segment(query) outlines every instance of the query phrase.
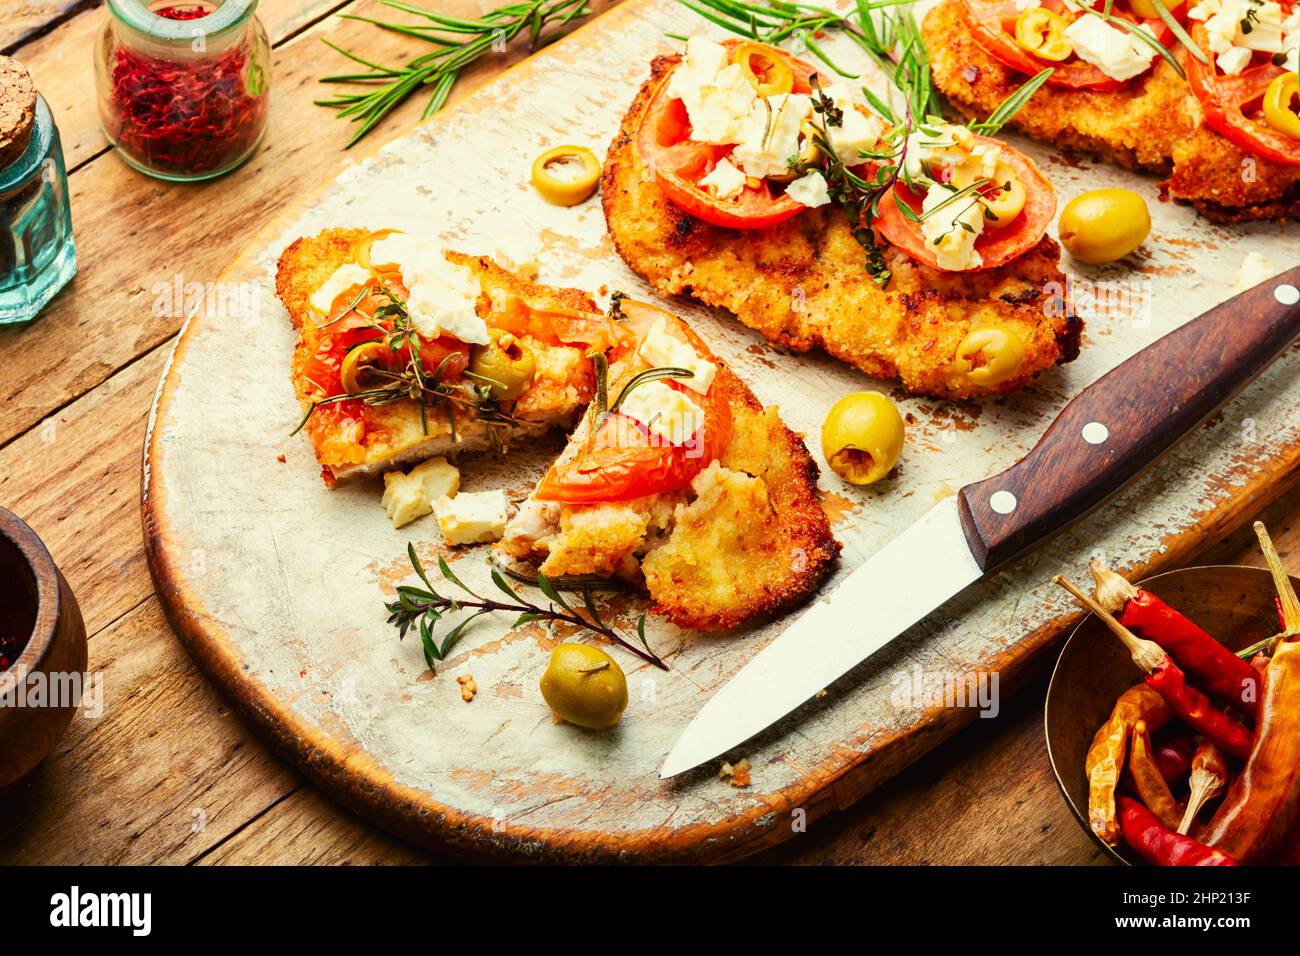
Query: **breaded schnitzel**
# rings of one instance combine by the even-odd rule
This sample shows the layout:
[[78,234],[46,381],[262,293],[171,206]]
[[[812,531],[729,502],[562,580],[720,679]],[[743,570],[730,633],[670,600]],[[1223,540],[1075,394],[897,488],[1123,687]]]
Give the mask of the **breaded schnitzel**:
[[[1204,124],[1204,114],[1188,84],[1164,60],[1156,59],[1153,69],[1123,89],[1109,92],[1042,86],[1008,124],[1046,142],[1099,155],[1110,162],[1168,177],[1163,185],[1174,199],[1190,202],[1205,217],[1225,223],[1300,215],[1300,169],[1253,156]],[[949,0],[931,9],[922,22],[923,37],[930,53],[933,82],[949,101],[966,116],[984,116],[1023,84],[1027,78],[992,55],[975,39],[958,3]]]
[[[431,378],[445,358],[442,374],[445,385],[465,393],[466,399],[437,401],[422,410],[410,399],[375,405],[359,398],[316,405],[304,425],[327,483],[346,478],[373,475],[401,464],[434,456],[497,447],[559,427],[571,427],[592,397],[595,376],[585,354],[591,344],[608,345],[619,333],[585,292],[541,286],[506,270],[489,258],[445,252],[446,261],[478,286],[476,309],[495,340],[504,332],[513,336],[511,347],[527,354],[534,370],[527,388],[510,402],[489,402],[493,415],[484,415],[471,386],[461,376],[476,346],[447,335],[423,342],[424,371]],[[401,289],[401,276],[356,263],[356,251],[371,234],[359,229],[332,229],[294,241],[279,258],[276,290],[299,334],[293,360],[292,381],[305,410],[341,393],[341,364],[357,345],[382,338],[373,316],[387,302],[382,295],[369,294],[353,309],[347,309],[368,282],[372,290],[382,282]],[[330,304],[311,301],[338,273],[344,277]]]
[[[656,307],[624,299],[622,309],[640,344],[665,329],[713,368],[705,397],[684,388],[680,393],[708,407],[701,431],[723,432],[718,447],[701,453],[687,482],[659,491],[643,481],[634,489],[648,491],[631,498],[618,455],[600,457],[594,492],[580,479],[577,493],[567,495],[558,476],[580,474],[583,457],[593,453],[592,416],[585,417],[559,461],[508,525],[499,550],[513,558],[539,561],[542,572],[555,577],[586,575],[617,576],[641,583],[654,601],[654,610],[681,627],[709,630],[728,629],[781,611],[806,599],[830,573],[839,550],[815,491],[818,470],[802,441],[780,419],[775,409],[764,409],[747,386],[680,320]],[[610,396],[648,366],[640,349],[627,352],[609,367]],[[621,416],[611,415],[598,426],[597,437]],[[598,501],[604,490],[621,495],[617,500]],[[670,470],[657,465],[656,475]]]
[[[883,290],[867,271],[863,248],[852,235],[843,211],[833,205],[809,209],[773,227],[741,231],[710,225],[672,205],[639,154],[635,135],[657,83],[681,58],[658,57],[610,146],[601,183],[603,208],[614,245],[627,264],[663,295],[685,294],[729,311],[773,342],[800,351],[820,348],[872,376],[899,380],[911,392],[958,399],[1014,391],[1046,369],[1076,357],[1083,323],[1056,306],[1065,280],[1059,269],[1059,245],[1049,237],[1005,266],[970,272],[947,272],[919,264],[898,249],[886,246],[883,253],[894,276]],[[974,327],[996,322],[1016,332],[1026,349],[1018,372],[994,385],[972,382],[956,360],[957,347]]]

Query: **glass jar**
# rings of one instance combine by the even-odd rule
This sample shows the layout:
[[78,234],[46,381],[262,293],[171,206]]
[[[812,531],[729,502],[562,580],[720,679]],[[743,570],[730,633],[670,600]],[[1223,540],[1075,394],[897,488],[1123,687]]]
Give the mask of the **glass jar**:
[[101,122],[106,136],[126,163],[150,176],[173,181],[194,181],[215,178],[237,167],[254,153],[264,131],[268,115],[270,50],[267,36],[255,13],[257,0],[107,0],[110,13],[95,49],[95,73]]
[[58,132],[48,105],[36,91],[28,73],[16,61],[0,55],[0,326],[30,321],[75,275],[76,263],[66,171]]

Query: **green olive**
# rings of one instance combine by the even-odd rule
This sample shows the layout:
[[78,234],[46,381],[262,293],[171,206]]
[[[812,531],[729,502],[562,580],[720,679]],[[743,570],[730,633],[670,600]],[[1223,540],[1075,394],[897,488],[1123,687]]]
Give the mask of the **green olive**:
[[844,480],[856,485],[867,485],[879,480],[892,470],[900,458],[905,438],[905,427],[901,416],[892,401],[881,393],[868,391],[849,394],[838,401],[828,412],[822,428],[822,449],[829,466]]
[[1142,197],[1127,189],[1107,188],[1085,192],[1070,201],[1061,214],[1059,228],[1060,241],[1074,257],[1088,264],[1103,264],[1123,258],[1139,247],[1150,232],[1151,222],[1148,208]]
[[628,703],[626,678],[618,664],[607,653],[589,645],[577,643],[564,643],[553,649],[547,669],[539,682],[542,696],[554,713],[567,722],[591,729],[606,729],[618,722]]
[[998,322],[977,327],[965,336],[957,348],[954,357],[954,366],[970,383],[982,386],[996,385],[1014,376],[1023,364],[1026,353],[1024,342],[1018,334],[1008,327]]
[[494,399],[501,401],[512,401],[518,399],[529,387],[535,377],[535,360],[531,351],[511,333],[504,333],[488,344],[475,347],[472,351],[468,372],[483,379]]

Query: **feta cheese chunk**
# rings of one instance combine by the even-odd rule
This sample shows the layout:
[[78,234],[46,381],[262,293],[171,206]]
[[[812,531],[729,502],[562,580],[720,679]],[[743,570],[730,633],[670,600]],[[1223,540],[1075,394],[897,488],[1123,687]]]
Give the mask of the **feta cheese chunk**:
[[1081,59],[1097,67],[1108,77],[1121,81],[1130,79],[1146,71],[1157,54],[1154,49],[1127,31],[1112,26],[1096,16],[1086,15],[1069,24],[1064,33]]
[[328,316],[333,302],[337,297],[352,286],[365,283],[372,277],[369,271],[354,263],[348,263],[341,266],[310,296],[309,303],[312,308]]
[[422,337],[432,340],[446,334],[468,344],[488,344],[489,338],[486,323],[477,313],[477,304],[481,291],[480,283],[469,270],[448,261],[439,247],[430,240],[396,232],[375,242],[371,249],[371,262],[397,264],[408,293],[406,305],[412,324]]
[[975,145],[973,134],[966,128],[957,124],[940,123],[925,125],[910,134],[907,140],[904,168],[907,177],[910,181],[923,184],[936,182],[935,173],[942,167],[960,167],[968,160]]
[[733,199],[742,193],[746,183],[746,175],[724,157],[708,174],[699,180],[698,185],[710,191],[720,199]]
[[643,424],[653,436],[674,445],[685,445],[699,430],[704,422],[703,410],[682,392],[672,388],[661,381],[653,381],[639,386],[628,394],[618,410]]
[[828,94],[842,114],[841,126],[826,125],[828,143],[839,160],[849,166],[859,165],[862,161],[861,153],[875,148],[884,130],[884,122],[873,113],[867,113],[860,110],[851,92],[843,87],[835,87]]
[[507,519],[508,504],[504,490],[495,490],[486,492],[458,494],[454,497],[442,496],[434,501],[433,508],[446,544],[452,546],[489,542],[498,540],[503,536]]
[[1291,19],[1284,23],[1280,4],[1272,0],[1206,0],[1189,10],[1189,18],[1204,21],[1210,50],[1214,54],[1222,54],[1235,47],[1275,54],[1284,51],[1283,35]]
[[731,155],[731,160],[748,175],[758,178],[784,174],[789,170],[789,160],[798,154],[800,129],[803,122],[811,113],[811,96],[804,94],[782,94],[757,100],[753,105],[744,135]]
[[692,128],[692,139],[699,142],[720,145],[736,144],[743,140],[750,126],[750,119],[756,98],[755,90],[745,75],[745,69],[737,64],[729,64],[721,69],[712,81],[700,87],[695,104],[683,98]]
[[1226,75],[1239,75],[1250,62],[1253,56],[1253,51],[1242,46],[1233,46],[1216,56],[1216,64]]
[[820,172],[812,171],[790,183],[786,190],[786,194],[799,203],[810,208],[815,208],[830,203],[831,199],[829,195],[826,181]]
[[688,110],[699,105],[702,87],[713,84],[717,75],[726,64],[727,52],[721,44],[702,37],[693,37],[688,39],[682,61],[672,75],[666,92],[668,96],[681,99]]
[[[699,356],[689,344],[668,333],[666,319],[660,318],[655,323],[638,350],[640,356],[653,367],[684,368],[694,373],[692,378],[674,379],[702,396],[707,393],[716,375],[717,365]],[[637,394],[638,389],[629,394],[629,400]]]
[[953,199],[958,191],[949,186],[937,185],[928,189],[922,205],[923,220],[921,230],[929,248],[936,252],[939,268],[951,271],[962,271],[982,266],[982,257],[973,247],[984,226],[984,207],[973,194]]
[[432,512],[434,501],[443,496],[454,496],[459,488],[460,475],[458,469],[440,456],[428,460],[405,473],[395,470],[384,474],[384,491],[381,502],[394,528],[400,528],[414,520]]

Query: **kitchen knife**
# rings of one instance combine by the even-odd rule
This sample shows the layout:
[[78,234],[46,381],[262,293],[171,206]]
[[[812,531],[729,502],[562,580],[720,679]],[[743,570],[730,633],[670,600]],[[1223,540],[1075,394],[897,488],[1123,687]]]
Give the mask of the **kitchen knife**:
[[678,740],[659,773],[669,778],[726,752],[783,717],[978,579],[1004,566],[1090,512],[1252,381],[1300,332],[1300,266],[1225,301],[1152,344],[1094,382],[1065,407],[1029,454],[1000,474],[963,487],[956,496],[944,500],[860,566],[829,596],[819,600],[713,695]]

